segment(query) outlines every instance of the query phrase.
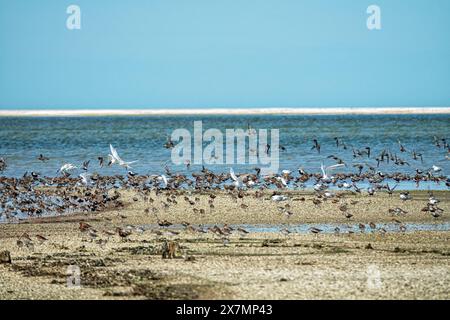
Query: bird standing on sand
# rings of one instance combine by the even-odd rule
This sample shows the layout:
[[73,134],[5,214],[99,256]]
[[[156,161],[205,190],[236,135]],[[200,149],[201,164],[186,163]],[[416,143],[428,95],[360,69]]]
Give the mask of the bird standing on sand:
[[37,236],[36,234],[36,237],[40,244],[41,244],[48,240],[48,239],[43,236],[38,234]]
[[87,234],[89,234],[92,240],[92,232],[96,232],[91,225],[82,221],[80,221],[79,224],[79,229],[82,233],[82,235]]
[[118,228],[117,226],[116,231],[121,238],[124,239],[125,239],[132,234],[132,231],[130,230],[126,230],[119,227]]
[[397,207],[393,209],[391,207],[388,211],[389,213],[395,215],[400,215],[407,214],[408,212],[398,207]]
[[23,233],[19,238],[17,241],[17,245],[20,247],[24,246],[28,249],[30,250],[34,250],[34,245],[31,238],[28,233]]
[[245,229],[241,227],[239,227],[236,229],[242,236],[245,235],[250,234],[248,233],[250,232]]
[[359,223],[358,226],[361,232],[364,232],[366,228],[366,227],[363,223]]
[[288,200],[288,197],[283,195],[274,195],[271,197],[272,201],[279,202]]
[[157,224],[161,227],[166,227],[166,228],[172,225],[172,223],[166,220],[159,220],[158,218]]
[[432,216],[437,219],[438,218],[442,215],[440,214],[444,211],[441,209],[439,210],[434,210],[430,211]]
[[409,192],[404,192],[400,193],[400,199],[404,201],[409,200],[411,200],[411,197]]
[[440,201],[433,196],[431,196],[428,201],[429,205],[437,205]]

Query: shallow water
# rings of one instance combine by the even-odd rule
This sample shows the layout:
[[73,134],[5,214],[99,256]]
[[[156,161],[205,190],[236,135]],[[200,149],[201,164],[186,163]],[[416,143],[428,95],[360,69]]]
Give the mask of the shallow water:
[[[372,230],[367,224],[365,230],[361,230],[358,224],[332,224],[304,224],[293,226],[288,226],[288,227],[281,225],[276,226],[264,225],[243,225],[242,227],[251,232],[279,232],[286,227],[290,232],[301,233],[299,234],[311,233],[310,228],[317,228],[323,231],[320,232],[326,234],[335,233],[335,229],[338,227],[341,233],[347,233],[350,231],[356,233],[366,233],[375,232],[381,228],[383,228],[388,232],[402,232],[399,224],[394,223],[378,224],[376,228]],[[402,225],[406,227],[406,232],[425,231],[450,231],[450,222],[445,222],[443,223],[405,223]]]
[[[234,225],[229,226],[235,229],[242,228],[252,233],[279,233],[284,229],[286,229],[293,233],[306,234],[311,232],[311,228],[319,228],[323,234],[331,234],[336,233],[336,228],[340,228],[340,233],[347,233],[351,232],[356,233],[364,233],[379,232],[380,229],[383,228],[390,233],[402,232],[398,223],[383,223],[377,224],[376,229],[371,229],[367,224],[365,230],[361,230],[358,223],[348,223],[344,224],[334,223],[317,223],[313,224],[286,225],[282,224],[276,225],[263,224],[253,225],[246,224]],[[436,221],[435,223],[406,223],[402,224],[407,230],[403,232],[432,231],[450,231],[450,222],[440,222]],[[142,226],[144,230],[150,230],[160,228],[155,224],[150,224]],[[184,228],[180,225],[173,225],[168,228],[178,230]],[[205,229],[216,226],[207,224],[201,226]],[[224,226],[219,224],[219,228]]]
[[[110,142],[114,145],[124,160],[139,160],[132,169],[140,174],[159,174],[164,172],[164,165],[168,164],[173,171],[187,174],[201,169],[201,165],[192,165],[189,171],[185,166],[171,164],[171,150],[165,149],[163,145],[174,129],[187,128],[193,136],[193,121],[203,121],[203,131],[210,128],[216,128],[225,133],[225,129],[247,129],[248,124],[255,129],[280,129],[280,144],[287,149],[280,153],[280,170],[285,169],[296,171],[300,166],[309,172],[319,172],[321,160],[327,165],[335,164],[328,156],[334,153],[350,165],[341,171],[356,172],[351,163],[367,163],[376,167],[375,156],[387,148],[410,163],[410,166],[397,166],[382,164],[378,169],[384,172],[400,172],[412,174],[416,168],[423,170],[429,170],[433,164],[443,167],[440,174],[448,175],[450,168],[450,161],[445,159],[446,151],[433,145],[433,136],[450,139],[450,115],[442,115],[308,115],[288,115],[278,116],[274,115],[192,116],[126,116],[104,117],[44,117],[40,118],[0,117],[0,156],[7,160],[8,166],[2,175],[20,177],[26,172],[35,171],[47,176],[54,176],[63,163],[81,165],[82,161],[91,160],[91,170],[105,175],[124,174],[124,169],[117,166],[100,169],[96,157],[108,155]],[[226,172],[233,166],[236,172],[247,172],[252,170],[256,165],[209,165],[206,167],[215,172]],[[353,159],[352,148],[363,148],[370,145],[373,157]],[[413,150],[423,153],[423,163],[412,159],[410,154],[400,152],[398,145],[399,139],[409,152]],[[336,149],[334,137],[338,137],[347,144],[348,150]],[[318,139],[322,146],[321,155],[311,148],[313,138]],[[424,184],[421,188],[446,189],[444,185]],[[49,162],[43,163],[36,159],[41,153],[51,158]],[[400,188],[407,189],[415,189],[411,183],[404,183]],[[81,173],[76,171],[74,175]]]

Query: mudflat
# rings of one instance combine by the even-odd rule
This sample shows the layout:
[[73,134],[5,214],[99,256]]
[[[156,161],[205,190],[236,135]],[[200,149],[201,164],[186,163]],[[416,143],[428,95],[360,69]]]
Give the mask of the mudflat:
[[[121,197],[124,207],[90,214],[76,214],[68,216],[33,218],[17,223],[0,225],[0,251],[10,251],[12,262],[0,264],[0,299],[450,299],[450,241],[449,222],[450,199],[448,191],[434,192],[443,213],[438,219],[421,210],[428,202],[428,193],[424,191],[411,192],[412,200],[401,201],[397,192],[390,196],[384,192],[373,196],[341,192],[334,198],[314,203],[315,194],[307,192],[283,192],[289,199],[281,202],[272,201],[269,191],[258,195],[250,191],[241,197],[221,191],[207,192],[176,192],[164,191],[143,196],[133,191],[121,191]],[[174,244],[174,258],[163,260],[162,255],[168,244]],[[94,232],[81,232],[80,221],[89,225]],[[25,246],[21,240],[24,234],[30,238],[32,245]],[[348,219],[339,208],[344,205],[352,216]],[[308,225],[304,232],[298,230],[298,226]],[[330,225],[338,227],[331,232],[327,229]],[[432,231],[421,227],[437,226]],[[126,232],[120,236],[116,228]],[[390,209],[402,208],[402,212]]]

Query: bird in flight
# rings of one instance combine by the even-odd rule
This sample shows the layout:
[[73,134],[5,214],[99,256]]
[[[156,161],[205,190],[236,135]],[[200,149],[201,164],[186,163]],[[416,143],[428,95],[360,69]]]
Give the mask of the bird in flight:
[[68,164],[65,164],[59,169],[57,173],[63,173],[65,175],[70,174],[70,170],[71,171],[77,168],[78,167],[70,163],[66,163]]
[[345,166],[345,164],[337,164],[325,167],[323,163],[321,163],[321,169],[323,176],[322,175],[322,180],[326,180],[329,179],[328,175],[328,171],[334,169]]
[[110,150],[111,154],[108,155],[109,157],[110,162],[109,165],[115,164],[116,163],[121,166],[127,169],[132,169],[132,167],[130,165],[137,162],[138,161],[133,161],[127,162],[121,159],[117,152],[117,151],[110,143]]
[[241,186],[241,182],[239,178],[235,175],[233,168],[230,168],[230,175],[233,181],[234,181],[233,183],[237,189],[238,188]]
[[313,139],[313,141],[314,145],[312,146],[311,150],[316,149],[320,155],[320,149],[321,147],[317,139]]

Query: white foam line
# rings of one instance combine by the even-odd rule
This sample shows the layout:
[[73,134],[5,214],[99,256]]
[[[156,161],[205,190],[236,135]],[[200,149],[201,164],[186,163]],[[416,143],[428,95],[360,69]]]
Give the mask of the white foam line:
[[95,109],[71,110],[0,110],[0,116],[6,117],[11,116],[45,117],[60,116],[114,116],[129,115],[134,116],[157,115],[266,115],[337,115],[358,114],[362,115],[403,114],[450,114],[450,107],[393,107],[373,108],[354,107],[350,108],[215,108],[193,109]]

